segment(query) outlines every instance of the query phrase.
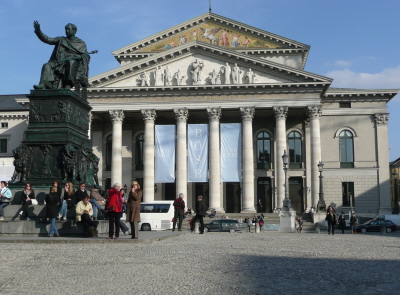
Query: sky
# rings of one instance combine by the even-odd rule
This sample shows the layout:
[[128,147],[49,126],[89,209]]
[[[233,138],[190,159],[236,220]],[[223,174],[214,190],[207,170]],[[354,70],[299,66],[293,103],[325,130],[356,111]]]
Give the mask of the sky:
[[[278,0],[212,0],[212,12],[223,16],[311,46],[310,52],[305,70],[334,79],[332,87],[371,89],[400,89],[400,40],[399,36],[400,20],[400,0]],[[67,23],[74,23],[78,28],[77,36],[85,41],[89,51],[98,50],[98,54],[92,55],[89,76],[94,76],[119,67],[111,52],[207,12],[209,8],[209,0],[71,0],[67,1],[55,0],[0,0],[0,95],[11,94],[27,94],[38,81],[41,67],[50,57],[53,47],[39,41],[33,31],[33,21],[38,20],[44,33],[50,37],[65,36],[64,28]],[[389,132],[390,161],[400,158],[400,137],[396,128],[400,123],[400,94],[387,104],[390,112]]]

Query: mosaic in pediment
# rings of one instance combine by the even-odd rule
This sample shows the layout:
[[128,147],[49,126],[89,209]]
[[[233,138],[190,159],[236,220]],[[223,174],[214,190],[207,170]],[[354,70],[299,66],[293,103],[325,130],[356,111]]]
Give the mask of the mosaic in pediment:
[[140,51],[143,52],[157,52],[167,50],[184,44],[193,41],[200,41],[232,49],[259,48],[280,48],[276,44],[268,42],[261,38],[256,38],[248,34],[243,34],[242,32],[233,30],[226,26],[211,22],[208,22],[179,34],[178,34],[147,48]]

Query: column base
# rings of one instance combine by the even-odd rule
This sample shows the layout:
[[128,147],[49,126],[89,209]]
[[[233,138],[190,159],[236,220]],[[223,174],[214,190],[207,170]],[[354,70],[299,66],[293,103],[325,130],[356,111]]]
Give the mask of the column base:
[[285,233],[292,233],[296,232],[295,225],[295,223],[296,211],[290,208],[291,209],[286,209],[280,211],[279,215],[280,217],[280,227],[279,231]]
[[381,208],[380,208],[378,213],[379,215],[392,214],[393,208],[391,207],[383,207]]

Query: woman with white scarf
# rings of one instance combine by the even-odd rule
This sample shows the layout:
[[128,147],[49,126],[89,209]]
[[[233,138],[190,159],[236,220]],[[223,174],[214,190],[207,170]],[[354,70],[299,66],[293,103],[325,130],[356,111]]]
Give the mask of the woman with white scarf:
[[26,184],[22,193],[22,203],[23,203],[20,214],[21,215],[21,219],[26,220],[30,220],[30,218],[28,216],[28,211],[29,205],[32,205],[32,199],[35,199],[35,195],[30,183],[26,183]]
[[0,203],[0,221],[4,220],[4,213],[3,209],[10,204],[10,203],[12,196],[11,192],[7,186],[7,182],[5,181],[1,181],[1,187],[0,198],[1,196]]

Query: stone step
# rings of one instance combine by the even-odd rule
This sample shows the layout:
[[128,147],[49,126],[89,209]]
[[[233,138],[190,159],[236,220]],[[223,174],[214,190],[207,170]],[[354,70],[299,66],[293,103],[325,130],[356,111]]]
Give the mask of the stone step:
[[[0,236],[47,236],[50,228],[50,223],[48,222],[45,223],[38,220],[33,220],[29,221],[23,220],[25,221],[0,221]],[[56,221],[56,225],[60,235],[63,236],[84,236],[84,230],[81,224],[71,220],[66,221]],[[109,224],[107,220],[100,220],[99,219],[97,229],[99,236],[108,236]],[[124,222],[130,229],[129,223]],[[120,235],[123,235],[122,230]]]

